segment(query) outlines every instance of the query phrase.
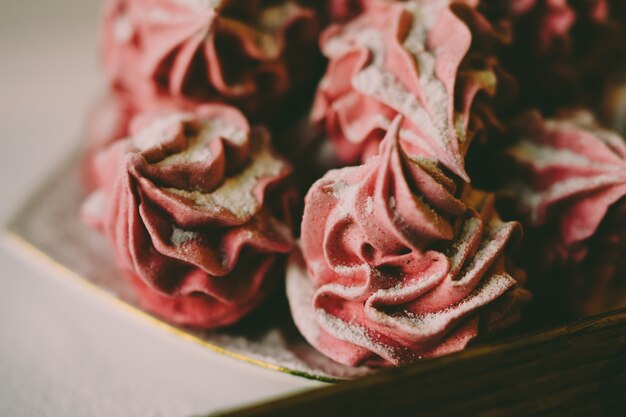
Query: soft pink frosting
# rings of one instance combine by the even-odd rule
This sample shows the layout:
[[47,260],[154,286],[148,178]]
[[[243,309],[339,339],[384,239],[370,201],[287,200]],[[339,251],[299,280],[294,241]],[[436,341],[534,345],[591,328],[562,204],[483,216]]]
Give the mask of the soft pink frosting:
[[518,214],[525,224],[532,239],[529,244],[538,246],[551,273],[562,270],[570,281],[574,306],[584,312],[596,312],[606,306],[608,293],[615,280],[624,281],[626,270],[626,161],[626,145],[619,135],[599,128],[588,113],[579,113],[558,119],[544,120],[536,113],[530,113],[521,120],[519,133],[521,140],[506,152],[519,168],[518,174],[509,180],[509,186],[505,193],[517,203]]
[[303,261],[296,256],[291,259],[287,275],[287,291],[295,323],[307,340],[321,352],[339,362],[350,365],[368,364],[381,365],[407,363],[423,357],[433,357],[461,350],[481,332],[488,332],[517,320],[520,306],[530,297],[511,274],[504,251],[520,230],[517,222],[503,223],[494,211],[493,196],[467,189],[459,199],[455,183],[441,172],[433,160],[406,156],[399,144],[399,130],[403,120],[399,117],[394,120],[381,146],[380,155],[370,158],[365,165],[334,170],[315,183],[306,197],[301,240]]
[[[378,145],[396,114],[405,115],[400,137],[404,148],[409,154],[430,157],[439,161],[458,176],[468,180],[464,167],[464,155],[469,141],[467,132],[472,104],[477,93],[483,89],[492,93],[495,86],[493,63],[486,64],[482,72],[460,67],[472,44],[472,34],[467,24],[453,12],[447,0],[430,1],[396,2],[373,1],[365,12],[345,25],[334,24],[324,31],[320,40],[322,51],[329,59],[328,69],[319,86],[312,114],[312,122],[324,124],[340,158],[345,162],[364,161],[378,150]],[[467,16],[478,13],[466,5],[455,4],[459,8],[466,8]],[[484,29],[488,22],[472,17],[472,21],[480,21]]]
[[130,132],[131,122],[138,113],[159,114],[181,111],[193,111],[194,106],[190,103],[177,103],[164,97],[143,103],[138,107],[132,97],[128,94],[121,94],[117,92],[110,92],[94,103],[87,117],[84,135],[85,136],[84,149],[81,162],[84,184],[87,190],[91,191],[97,182],[97,169],[94,163],[99,152],[114,142],[128,136]]
[[177,102],[225,100],[251,113],[270,111],[267,107],[288,93],[295,83],[311,70],[318,27],[317,18],[313,10],[301,6],[294,0],[282,0],[269,5],[259,0],[107,0],[104,11],[102,35],[102,56],[106,73],[113,87],[119,91],[129,92],[139,108],[154,100],[162,100],[164,96]]
[[287,181],[292,169],[289,164],[274,154],[269,145],[269,138],[264,129],[251,129],[241,113],[225,105],[206,105],[197,107],[194,113],[177,113],[155,116],[145,115],[134,120],[130,138],[115,142],[99,153],[95,162],[98,188],[83,204],[83,217],[89,224],[103,232],[112,243],[119,265],[138,290],[141,302],[150,310],[175,323],[210,328],[231,324],[246,314],[262,300],[280,278],[281,259],[292,250],[293,242],[290,225],[289,208],[294,195]]

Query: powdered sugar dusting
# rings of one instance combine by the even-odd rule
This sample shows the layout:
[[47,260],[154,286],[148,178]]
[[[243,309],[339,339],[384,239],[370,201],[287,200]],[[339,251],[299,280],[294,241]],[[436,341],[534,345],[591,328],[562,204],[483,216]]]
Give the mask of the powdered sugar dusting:
[[[353,77],[352,84],[354,89],[365,95],[372,96],[410,118],[413,123],[425,132],[427,136],[445,143],[449,140],[442,136],[438,127],[434,124],[430,114],[422,107],[415,95],[406,90],[396,77],[386,71],[385,69],[371,65]],[[429,144],[420,142],[420,145],[425,147]]]
[[339,179],[330,184],[329,188],[330,194],[337,199],[337,204],[335,212],[339,218],[343,218],[350,217],[352,208],[355,204],[358,191],[358,184],[349,184],[341,179]]
[[161,7],[152,7],[145,12],[148,19],[151,23],[155,24],[172,25],[177,20],[181,19],[180,13],[173,13]]
[[532,164],[539,169],[541,169],[558,164],[566,166],[572,166],[584,168],[594,168],[609,171],[619,171],[624,169],[624,167],[617,166],[596,162],[581,154],[568,149],[560,149],[548,146],[539,145],[529,140],[522,140],[516,147],[509,150],[508,154],[520,161]]
[[[599,192],[608,192],[611,187],[620,187],[626,185],[626,146],[618,134],[599,128],[590,112],[580,111],[566,117],[545,120],[536,114],[531,114],[532,129],[526,130],[522,126],[522,136],[518,143],[506,151],[508,155],[525,168],[531,171],[532,175],[528,180],[519,175],[510,179],[506,192],[516,196],[516,200],[525,213],[531,226],[542,226],[548,219],[550,208],[557,204],[565,204],[559,211],[564,212],[569,210],[569,203],[575,207],[582,207],[582,199],[593,198]],[[544,174],[558,171],[558,176]],[[607,210],[605,206],[600,203],[599,210]],[[571,237],[578,233],[572,230]]]
[[351,51],[356,47],[365,48],[373,52],[373,64],[378,65],[383,65],[385,50],[385,43],[380,33],[376,30],[363,25],[360,21],[356,20],[351,24],[355,26],[359,25],[359,29],[355,31],[348,30],[338,33],[327,41],[323,46],[325,55],[332,58],[340,57]]
[[512,231],[513,223],[500,223],[495,225],[491,225],[486,230],[477,252],[473,257],[470,263],[464,267],[458,279],[455,280],[457,285],[462,285],[471,280],[472,277],[476,277],[480,271],[484,270],[486,265],[494,262],[506,243]]
[[420,81],[425,91],[424,96],[429,102],[428,109],[434,122],[439,130],[439,138],[448,148],[451,138],[449,111],[449,103],[453,92],[448,92],[444,84],[437,78],[435,73],[437,60],[437,54],[442,51],[431,51],[427,49],[428,34],[436,23],[436,19],[444,7],[448,7],[448,2],[432,2],[418,5],[414,3],[407,4],[407,9],[413,13],[414,23],[404,42],[404,47],[419,61]]
[[395,362],[399,361],[399,356],[393,347],[384,344],[375,338],[366,327],[353,322],[347,322],[326,312],[324,309],[315,309],[315,316],[322,327],[336,338],[370,350],[378,354],[386,359],[390,359]]
[[536,223],[541,222],[543,213],[542,209],[546,204],[551,203],[576,194],[620,183],[626,181],[626,175],[609,175],[599,175],[591,178],[583,177],[570,178],[553,184],[550,188],[542,192],[536,192],[528,187],[520,188],[524,203],[531,209],[531,222]]
[[207,145],[207,143],[200,140],[194,140],[191,145],[182,152],[170,156],[157,163],[158,166],[169,166],[190,163],[205,162],[209,161],[212,155]]
[[144,128],[137,134],[132,137],[132,144],[141,151],[157,147],[172,139],[171,135],[184,122],[192,120],[192,115],[185,113],[174,113],[157,119]]
[[338,180],[333,182],[330,189],[333,196],[340,197],[343,193],[348,187],[347,183],[341,180]]
[[251,163],[236,175],[228,178],[216,189],[212,192],[206,193],[199,191],[191,191],[172,188],[166,188],[166,191],[194,202],[196,205],[217,213],[227,210],[238,218],[244,218],[258,212],[260,204],[253,192],[255,187],[261,178],[270,178],[278,176],[288,168],[286,163],[274,156],[269,146],[269,139],[266,135],[251,136]]
[[127,16],[122,14],[115,19],[113,26],[113,35],[116,40],[121,43],[125,43],[129,42],[132,38],[134,34],[134,28],[131,21]]
[[191,7],[195,9],[215,9],[220,7],[224,2],[224,0],[173,0],[177,3]]
[[172,225],[172,233],[170,239],[170,241],[174,246],[179,247],[188,242],[197,239],[200,235],[196,232],[184,230]]
[[225,123],[219,120],[211,120],[202,123],[198,132],[195,136],[187,139],[189,144],[183,151],[170,156],[158,162],[157,166],[169,166],[188,163],[202,162],[209,161],[212,155],[207,145],[212,141],[221,138],[239,144],[245,142],[247,130],[231,124]]
[[559,131],[582,135],[591,135],[595,139],[600,141],[605,145],[622,160],[626,159],[626,144],[621,136],[617,133],[613,131],[605,129],[599,126],[594,117],[589,111],[580,110],[565,118],[544,120],[544,124],[547,130],[552,131]]
[[473,217],[464,222],[462,230],[450,247],[450,251],[448,255],[451,264],[450,267],[450,271],[453,275],[459,270],[465,257],[465,253],[467,252],[472,241],[472,237],[478,233],[483,222],[479,218]]
[[[341,33],[330,39],[325,46],[325,53],[331,57],[339,56],[353,49],[355,44],[368,49],[372,55],[372,63],[355,75],[351,81],[354,89],[367,96],[373,97],[408,117],[428,139],[432,140],[445,150],[454,147],[452,140],[463,141],[464,131],[459,129],[462,137],[457,138],[451,118],[450,101],[453,93],[447,91],[445,85],[436,77],[437,54],[442,51],[430,51],[427,46],[429,33],[443,7],[447,7],[447,2],[436,2],[438,4],[408,3],[403,7],[413,15],[414,23],[404,41],[403,47],[416,58],[419,64],[419,82],[423,89],[421,96],[408,91],[402,83],[389,71],[385,68],[385,57],[386,51],[382,35],[379,31],[354,24],[353,30]],[[422,138],[414,142],[430,153],[435,153],[432,142]],[[347,131],[349,137],[356,136]],[[423,105],[420,100],[427,100]],[[407,137],[405,132],[402,136]]]
[[405,282],[400,282],[396,285],[392,287],[384,289],[380,289],[373,293],[368,299],[366,309],[370,309],[379,302],[386,304],[390,303],[397,304],[408,295],[414,296],[413,298],[417,297],[438,283],[443,278],[441,274],[437,269],[431,273],[422,275],[419,279],[414,279],[408,284]]
[[365,212],[370,215],[373,213],[374,209],[374,203],[372,195],[366,198],[364,209],[365,207]]
[[303,336],[314,346],[316,345],[320,335],[320,329],[315,317],[314,311],[312,306],[315,289],[306,272],[293,255],[289,261],[286,273],[286,289],[290,304],[293,318]]
[[370,309],[366,312],[382,324],[393,326],[401,326],[404,330],[409,332],[415,337],[426,338],[444,332],[454,322],[470,313],[474,310],[489,303],[497,298],[510,288],[516,285],[516,281],[508,275],[496,274],[484,278],[480,287],[476,289],[468,296],[460,302],[445,309],[436,312],[417,315],[407,311],[404,311],[397,315],[389,315],[374,308]]
[[[333,294],[345,300],[359,300],[366,296],[369,290],[368,285],[360,285],[348,286],[337,283],[330,283],[325,285],[324,285],[318,289],[317,294]],[[345,272],[353,271],[359,268],[359,267],[353,268],[345,266],[340,266],[332,269],[336,271]],[[366,264],[360,268],[363,268],[371,269],[373,274],[377,273],[373,268],[369,268]]]

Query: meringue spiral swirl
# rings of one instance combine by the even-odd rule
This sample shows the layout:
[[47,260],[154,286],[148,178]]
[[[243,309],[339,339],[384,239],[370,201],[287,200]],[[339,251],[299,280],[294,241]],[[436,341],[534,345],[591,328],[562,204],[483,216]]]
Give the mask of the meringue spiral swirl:
[[[481,91],[489,95],[495,94],[497,79],[497,62],[471,47],[475,30],[477,39],[491,31],[489,24],[474,8],[464,2],[438,0],[403,2],[371,1],[363,13],[347,23],[332,25],[323,32],[320,41],[324,55],[329,59],[329,66],[319,86],[311,117],[313,122],[324,127],[335,146],[338,156],[347,163],[367,160],[369,156],[377,153],[379,144],[396,115],[400,114],[404,116],[400,139],[405,150],[411,155],[436,159],[459,177],[468,180],[464,165],[464,156],[472,135],[470,125],[473,103]],[[472,24],[471,28],[459,15]]]
[[294,255],[288,268],[287,289],[294,320],[306,339],[324,354],[344,364],[396,365],[461,350],[482,331],[494,330],[518,319],[520,305],[528,299],[528,293],[520,287],[522,277],[513,272],[507,263],[505,250],[520,231],[519,224],[501,222],[494,209],[493,197],[467,188],[459,199],[454,181],[444,175],[432,160],[408,157],[398,144],[402,118],[394,120],[381,146],[380,154],[368,160],[367,164],[332,171],[313,185],[306,197],[301,239],[302,259]]
[[205,1],[183,0],[108,0],[105,4],[102,33],[102,61],[111,84],[116,91],[129,94],[139,108],[155,100],[166,98],[177,103],[212,101],[218,99],[237,106],[249,114],[267,111],[278,100],[290,93],[312,71],[319,23],[315,11],[300,5],[294,0],[271,2],[260,0],[215,0]]
[[104,233],[112,244],[120,267],[138,290],[140,300],[148,309],[176,323],[206,328],[222,327],[239,320],[266,296],[280,277],[281,261],[293,246],[289,208],[295,194],[287,180],[293,168],[270,149],[268,134],[262,129],[251,129],[243,115],[233,108],[222,105],[198,106],[194,113],[174,113],[155,117],[150,115],[135,119],[130,137],[112,144],[97,156],[98,187],[84,204],[83,216],[87,222]]
[[557,276],[566,277],[562,290],[570,294],[572,308],[584,314],[594,314],[615,306],[612,301],[620,292],[615,289],[625,287],[623,278],[626,273],[626,262],[623,255],[626,251],[626,145],[622,137],[617,134],[599,127],[590,113],[580,112],[554,119],[545,120],[537,113],[531,112],[519,121],[517,129],[518,141],[505,151],[514,168],[506,176],[506,185],[501,191],[502,198],[512,205],[513,216],[522,222],[528,232],[528,245],[535,250],[528,250],[529,262],[537,266],[544,279],[551,281]]

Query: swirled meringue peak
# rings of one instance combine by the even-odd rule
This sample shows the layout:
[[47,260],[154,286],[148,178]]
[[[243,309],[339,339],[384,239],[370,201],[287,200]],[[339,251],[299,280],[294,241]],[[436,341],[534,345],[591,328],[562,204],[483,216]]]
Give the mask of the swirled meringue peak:
[[472,44],[472,33],[469,26],[453,11],[452,2],[455,9],[463,10],[463,16],[475,23],[476,31],[490,26],[485,19],[475,18],[478,12],[465,2],[435,1],[390,2],[370,1],[362,14],[345,24],[334,24],[323,32],[320,40],[322,51],[329,60],[329,66],[323,79],[319,85],[311,117],[313,123],[324,126],[340,158],[347,163],[363,161],[377,152],[379,144],[394,117],[399,113],[405,117],[399,137],[405,150],[412,155],[436,159],[459,177],[468,180],[464,167],[464,155],[469,142],[468,127],[472,105],[477,94],[482,90],[492,95],[496,87],[496,76],[491,62],[479,70],[473,67],[477,57],[464,61]]
[[597,313],[625,300],[626,252],[626,145],[619,135],[600,128],[589,113],[581,112],[546,121],[537,113],[530,113],[520,120],[518,129],[519,141],[505,152],[513,163],[509,165],[507,183],[501,195],[513,206],[514,216],[523,222],[528,232],[528,244],[535,250],[526,250],[531,255],[528,263],[538,266],[546,280],[558,281],[563,287],[558,290],[569,294],[572,307],[580,314]]
[[86,222],[104,233],[112,244],[120,267],[138,290],[140,301],[151,311],[175,323],[206,328],[225,326],[240,319],[260,302],[280,279],[285,255],[292,250],[293,242],[289,209],[294,197],[288,178],[292,170],[289,164],[274,154],[269,145],[269,135],[262,129],[250,129],[247,121],[239,111],[224,105],[206,105],[197,107],[194,113],[178,113],[163,115],[144,115],[133,120],[130,137],[113,143],[96,157],[99,188],[83,204],[83,216]]
[[81,160],[84,184],[87,190],[92,190],[97,184],[97,170],[95,166],[95,160],[100,151],[116,141],[128,137],[131,126],[131,122],[138,113],[159,114],[183,110],[184,108],[169,100],[156,100],[143,104],[141,108],[137,107],[132,99],[128,95],[109,92],[94,104],[88,115],[85,128],[85,148]]
[[313,72],[319,22],[314,10],[302,6],[295,0],[264,1],[256,0],[107,0],[103,17],[102,40],[102,57],[107,76],[115,90],[129,92],[139,105],[165,96],[177,102],[204,102],[218,99],[238,106],[249,114],[270,111],[276,101],[282,99]]
[[369,159],[364,165],[333,170],[313,185],[306,197],[301,239],[301,254],[291,258],[287,274],[287,292],[294,320],[304,337],[322,353],[339,362],[350,365],[397,365],[461,350],[480,333],[487,333],[517,320],[521,306],[530,296],[522,287],[523,273],[513,272],[508,263],[506,249],[521,231],[517,222],[503,223],[494,210],[492,196],[473,191],[468,186],[463,193],[456,192],[455,182],[443,174],[432,160],[407,156],[398,144],[402,120],[400,116],[394,120],[381,144],[380,154]]

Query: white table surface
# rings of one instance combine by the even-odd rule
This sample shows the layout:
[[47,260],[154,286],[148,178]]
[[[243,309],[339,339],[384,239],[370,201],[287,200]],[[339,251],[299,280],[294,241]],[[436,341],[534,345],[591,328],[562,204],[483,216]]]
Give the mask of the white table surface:
[[[320,383],[265,370],[224,357],[151,327],[108,304],[93,299],[85,292],[52,278],[51,272],[39,268],[2,247],[0,251],[0,416],[184,416],[199,415],[320,386]],[[78,144],[83,120],[89,104],[103,90],[103,82],[97,68],[97,35],[99,0],[14,1],[0,0],[0,221],[3,225],[32,190]]]

